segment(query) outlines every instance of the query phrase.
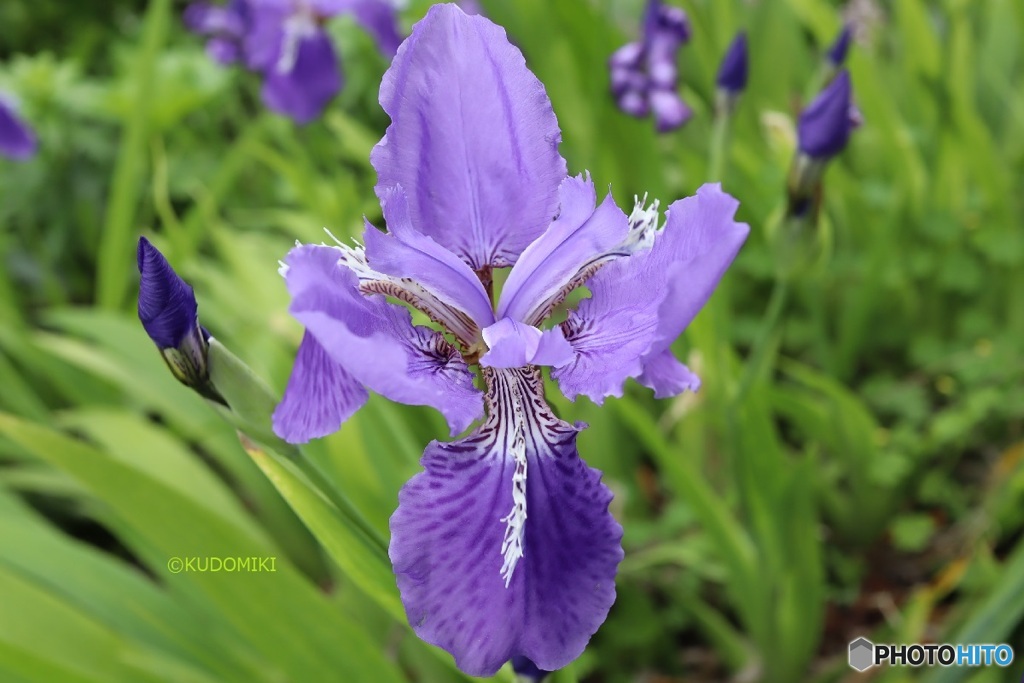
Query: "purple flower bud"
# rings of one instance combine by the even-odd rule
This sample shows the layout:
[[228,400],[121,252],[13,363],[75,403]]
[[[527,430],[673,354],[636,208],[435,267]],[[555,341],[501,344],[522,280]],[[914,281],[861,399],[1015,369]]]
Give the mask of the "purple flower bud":
[[533,661],[526,657],[522,656],[514,656],[511,660],[512,665],[517,677],[525,682],[534,683],[541,683],[551,672],[539,668]]
[[137,262],[141,278],[138,305],[138,315],[148,335],[162,349],[179,346],[198,326],[197,302],[192,288],[177,275],[164,256],[144,237],[140,237],[137,252]]
[[33,130],[20,118],[15,109],[14,104],[0,93],[0,156],[20,161],[27,160],[35,154],[37,149],[37,139]]
[[140,237],[137,252],[137,262],[141,278],[138,302],[138,315],[146,332],[154,342],[172,373],[182,383],[194,389],[206,398],[223,403],[223,399],[210,382],[207,357],[209,334],[199,325],[197,304],[192,287],[179,277],[162,254],[144,237]]
[[836,77],[814,100],[800,115],[798,123],[798,142],[800,151],[813,159],[827,159],[836,155],[845,148],[856,120],[853,114],[851,84],[848,72],[844,68]]
[[732,95],[737,95],[745,89],[748,76],[748,56],[747,41],[745,32],[741,32],[736,35],[725,54],[719,69],[716,82],[720,89]]
[[838,68],[843,64],[849,49],[853,33],[853,27],[849,24],[845,24],[842,30],[829,49],[826,54],[826,58],[833,67]]

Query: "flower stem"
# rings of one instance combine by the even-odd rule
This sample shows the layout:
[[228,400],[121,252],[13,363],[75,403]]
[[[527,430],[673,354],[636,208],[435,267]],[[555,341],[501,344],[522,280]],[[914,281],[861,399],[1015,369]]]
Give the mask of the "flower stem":
[[726,166],[726,158],[729,145],[731,116],[729,112],[720,107],[713,121],[709,151],[709,158],[707,180],[711,182],[722,181]]

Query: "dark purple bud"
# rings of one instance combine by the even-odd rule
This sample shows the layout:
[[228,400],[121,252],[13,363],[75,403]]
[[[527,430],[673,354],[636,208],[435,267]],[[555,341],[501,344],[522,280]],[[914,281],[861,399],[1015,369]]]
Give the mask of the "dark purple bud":
[[745,32],[741,32],[736,35],[725,54],[719,69],[716,82],[720,89],[734,95],[738,94],[746,88],[748,74],[748,56],[747,41]]
[[20,161],[27,160],[35,154],[37,149],[37,139],[33,130],[18,116],[13,103],[0,94],[0,156]]
[[197,304],[192,287],[179,277],[162,254],[144,237],[140,237],[137,252],[137,261],[140,274],[140,286],[138,302],[138,315],[146,332],[155,343],[172,373],[181,382],[207,398],[224,404],[223,399],[210,382],[208,366],[208,333],[199,325]]
[[141,278],[138,305],[138,315],[147,333],[160,349],[177,347],[198,328],[197,303],[192,288],[177,275],[164,256],[144,237],[140,237],[137,252],[137,261]]
[[813,159],[827,159],[833,157],[845,148],[856,120],[853,114],[851,84],[848,72],[844,68],[836,77],[814,100],[800,115],[798,123],[798,142],[800,151]]
[[849,49],[853,33],[853,27],[849,24],[845,24],[842,30],[829,49],[826,54],[827,59],[835,68],[839,68],[845,60]]
[[551,673],[538,667],[533,661],[526,657],[517,655],[512,657],[511,662],[517,677],[525,682],[534,683],[539,683]]

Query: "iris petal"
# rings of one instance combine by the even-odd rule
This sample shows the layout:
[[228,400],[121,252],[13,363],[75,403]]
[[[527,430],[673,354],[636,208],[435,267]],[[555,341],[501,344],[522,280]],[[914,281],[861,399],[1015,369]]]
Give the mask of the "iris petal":
[[281,63],[266,70],[262,93],[263,102],[271,109],[288,116],[298,123],[307,123],[318,117],[341,88],[342,78],[334,48],[329,36],[319,28],[314,33],[306,37],[297,37],[296,53],[292,65]]
[[[615,597],[614,579],[621,556],[622,529],[607,510],[612,493],[600,480],[600,472],[588,467],[579,457],[574,440],[579,429],[555,418],[543,398],[543,384],[535,368],[484,371],[489,383],[489,419],[466,439],[450,443],[430,443],[421,462],[425,468],[399,492],[399,507],[391,519],[392,540],[389,551],[410,623],[420,637],[451,652],[461,670],[477,677],[492,675],[513,656],[527,657],[543,670],[556,670],[575,660],[604,619]],[[521,468],[529,473],[523,479],[522,554],[509,576],[507,547],[509,511],[516,510],[515,475]]]
[[290,443],[305,443],[311,439],[326,436],[334,432],[366,402],[368,394],[364,387],[341,366],[330,357],[312,334],[306,332],[300,345],[292,372],[282,400],[273,413],[273,427],[276,434]]
[[365,234],[367,263],[375,270],[395,277],[412,279],[435,294],[441,301],[468,314],[479,327],[486,327],[495,321],[490,301],[479,279],[466,263],[431,238],[415,230],[410,222],[406,193],[398,186],[382,194],[382,204],[389,233],[385,234],[369,227]]
[[610,194],[595,210],[596,192],[590,177],[577,176],[565,179],[559,188],[560,213],[545,232],[526,248],[510,272],[503,289],[497,311],[497,318],[507,317],[533,324],[540,321],[536,313],[547,309],[544,305],[578,274],[581,267],[597,256],[610,250],[624,241],[629,231],[627,216],[616,206]]
[[383,296],[361,294],[357,276],[338,261],[346,254],[341,248],[306,245],[294,248],[287,257],[286,281],[292,297],[291,312],[319,342],[334,361],[367,388],[397,402],[435,407],[445,415],[454,434],[463,430],[483,413],[482,394],[473,385],[473,377],[458,352],[438,333],[423,327],[413,327],[408,309],[387,302]]
[[489,348],[488,352],[479,360],[483,367],[514,368],[528,365],[543,365],[558,366],[572,361],[575,354],[560,328],[555,328],[542,331],[535,327],[518,322],[510,318],[504,318],[484,330],[482,335]]
[[576,360],[551,372],[568,398],[583,394],[598,402],[608,395],[620,396],[624,380],[644,374],[646,383],[663,395],[671,395],[694,383],[681,380],[681,371],[662,356],[703,306],[746,238],[750,227],[732,220],[739,203],[714,183],[699,188],[697,195],[671,204],[664,229],[658,233],[651,249],[608,264],[586,283],[593,297],[583,300],[563,325],[564,334],[577,352]]
[[511,265],[527,245],[545,230],[557,209],[559,184],[566,174],[565,160],[557,153],[561,136],[551,104],[541,82],[527,69],[522,53],[509,43],[503,29],[478,16],[468,16],[454,5],[433,5],[400,48],[381,85],[380,102],[393,121],[370,157],[378,173],[378,195],[399,184],[408,192],[412,225],[464,259],[474,270]]

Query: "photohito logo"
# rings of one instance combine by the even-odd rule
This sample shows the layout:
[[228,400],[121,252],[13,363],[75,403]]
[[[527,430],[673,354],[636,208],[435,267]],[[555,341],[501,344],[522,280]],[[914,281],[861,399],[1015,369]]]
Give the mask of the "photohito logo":
[[861,672],[875,665],[887,664],[893,666],[966,666],[975,667],[996,665],[1002,667],[1008,666],[1013,662],[1014,654],[1012,647],[1006,644],[880,644],[874,644],[862,636],[849,643],[848,662],[851,667]]

